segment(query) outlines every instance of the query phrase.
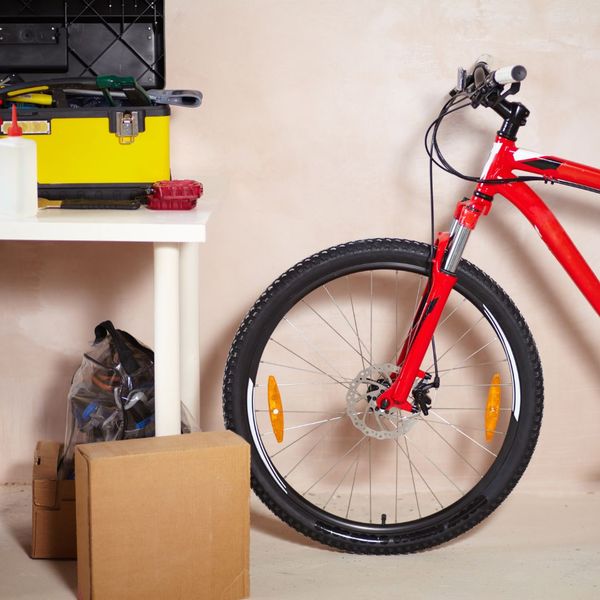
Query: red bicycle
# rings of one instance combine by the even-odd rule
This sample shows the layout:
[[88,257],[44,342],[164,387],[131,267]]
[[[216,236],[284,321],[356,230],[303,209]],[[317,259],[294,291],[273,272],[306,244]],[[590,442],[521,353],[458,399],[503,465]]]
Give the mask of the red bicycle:
[[[542,417],[543,381],[539,356],[529,328],[511,299],[491,278],[461,256],[479,218],[488,214],[498,193],[515,205],[528,219],[596,311],[600,313],[600,282],[548,207],[527,183],[536,181],[600,192],[600,170],[566,160],[517,148],[516,137],[530,113],[524,105],[507,98],[518,91],[527,71],[519,65],[492,71],[485,62],[478,62],[469,72],[459,71],[459,82],[425,137],[431,164],[476,183],[474,194],[458,203],[450,230],[436,235],[431,244],[397,239],[368,239],[333,247],[306,258],[278,278],[259,298],[239,328],[228,358],[224,381],[224,409],[226,425],[246,438],[252,446],[252,482],[255,492],[276,515],[305,535],[346,551],[377,554],[410,552],[440,544],[466,531],[490,514],[512,490],[527,466],[537,441]],[[467,106],[491,108],[503,119],[481,177],[468,177],[455,170],[442,155],[436,138],[441,121],[449,114]]]

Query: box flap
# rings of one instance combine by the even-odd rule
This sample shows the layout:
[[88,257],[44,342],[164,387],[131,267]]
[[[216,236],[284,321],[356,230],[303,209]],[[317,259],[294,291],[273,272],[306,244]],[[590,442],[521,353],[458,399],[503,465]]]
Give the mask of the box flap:
[[34,506],[50,509],[59,509],[62,502],[75,502],[75,483],[71,480],[60,480],[62,481],[43,479],[38,479],[33,481],[32,496]]
[[57,480],[58,461],[62,450],[62,444],[58,442],[44,441],[38,441],[34,455],[33,474],[33,480],[39,479],[52,480]]
[[77,562],[77,573],[78,597],[82,600],[87,600],[92,597],[91,564],[91,548],[89,512],[89,466],[87,461],[80,451],[83,446],[76,446],[74,458],[75,462],[76,478],[75,482],[76,492],[76,544],[78,561]]
[[156,438],[145,438],[116,441],[108,443],[104,442],[94,443],[77,446],[77,451],[90,461],[102,458],[104,459],[114,457],[160,454],[174,452],[198,451],[203,448],[217,448],[231,446],[243,446],[248,444],[241,437],[230,431],[223,431],[219,432],[198,432],[180,435],[167,436]]

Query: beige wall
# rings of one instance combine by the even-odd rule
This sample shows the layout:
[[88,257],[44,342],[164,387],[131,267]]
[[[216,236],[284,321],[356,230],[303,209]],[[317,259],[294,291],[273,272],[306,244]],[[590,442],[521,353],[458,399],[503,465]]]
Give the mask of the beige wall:
[[[201,110],[175,110],[172,129],[172,160],[174,177],[196,177],[205,183],[206,199],[219,201],[201,252],[202,392],[202,428],[221,428],[220,385],[227,350],[240,319],[264,287],[294,262],[329,245],[355,238],[387,236],[427,239],[427,163],[421,136],[453,84],[457,65],[469,65],[480,53],[491,53],[501,64],[524,63],[530,72],[520,97],[533,113],[519,140],[523,146],[600,166],[598,101],[600,64],[600,9],[595,1],[475,0],[409,2],[404,0],[167,0],[168,87],[198,87],[206,96]],[[152,249],[145,245],[48,244],[1,242],[0,305],[2,399],[0,405],[0,481],[27,480],[36,439],[62,437],[68,382],[97,322],[107,318],[152,344]],[[547,406],[540,444],[523,485],[528,487],[598,489],[600,480],[599,320],[523,218],[500,198],[467,249],[467,257],[487,271],[508,291],[530,323],[542,357],[547,391]],[[598,246],[598,196],[570,190],[542,188],[545,196],[597,272],[600,261]],[[446,126],[444,148],[458,167],[478,174],[498,122],[495,115],[469,109]],[[437,177],[438,213],[442,227],[458,198],[469,192],[471,186],[441,174]]]

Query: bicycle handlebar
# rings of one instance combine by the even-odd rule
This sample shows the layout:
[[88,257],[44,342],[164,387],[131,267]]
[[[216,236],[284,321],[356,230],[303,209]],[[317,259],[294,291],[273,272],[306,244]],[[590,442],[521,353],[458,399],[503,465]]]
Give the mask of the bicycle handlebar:
[[521,65],[513,65],[497,69],[493,74],[493,78],[495,82],[501,85],[520,82],[524,80],[527,75],[527,71],[525,67]]
[[506,100],[507,96],[518,93],[521,82],[527,77],[527,69],[521,65],[511,65],[495,70],[490,69],[487,57],[480,57],[469,70],[459,68],[457,85],[450,93],[451,97],[462,92],[467,94],[473,107],[476,108],[481,105],[493,109],[505,118],[511,112]]
[[521,65],[512,65],[500,68],[494,71],[490,69],[487,57],[482,57],[476,61],[469,70],[459,69],[458,86],[454,89],[454,93],[461,91],[468,91],[477,94],[478,92],[489,93],[493,87],[497,90],[506,85],[518,84],[525,79],[527,75],[527,71],[525,67]]

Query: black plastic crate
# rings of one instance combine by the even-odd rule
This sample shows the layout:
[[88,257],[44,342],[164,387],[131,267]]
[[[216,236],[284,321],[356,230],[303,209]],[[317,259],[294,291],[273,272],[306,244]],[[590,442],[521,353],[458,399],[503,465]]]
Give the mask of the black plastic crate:
[[56,76],[65,77],[94,77],[105,74],[111,74],[135,77],[144,88],[164,88],[165,79],[164,32],[164,0],[1,0],[0,5],[0,83],[10,77],[14,80],[28,81],[46,79]]

